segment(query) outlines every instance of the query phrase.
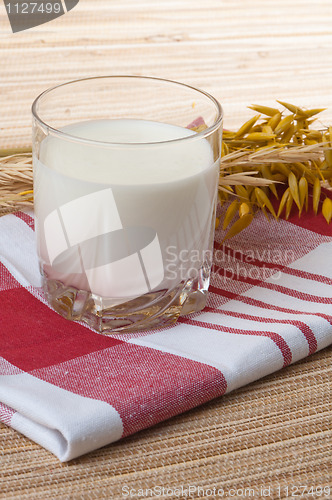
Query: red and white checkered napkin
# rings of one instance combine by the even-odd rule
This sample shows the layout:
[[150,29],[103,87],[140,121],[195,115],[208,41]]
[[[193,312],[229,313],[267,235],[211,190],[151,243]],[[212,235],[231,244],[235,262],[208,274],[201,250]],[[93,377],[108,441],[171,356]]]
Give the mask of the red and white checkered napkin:
[[47,306],[42,298],[31,214],[19,214],[0,217],[0,419],[54,453],[62,461],[66,461],[161,421],[273,372],[332,343],[332,227],[327,225],[321,216],[294,216],[291,222],[268,220],[257,216],[250,227],[221,247],[216,243],[212,282],[207,307],[203,312],[183,318],[172,328],[141,333],[103,336],[82,325],[65,320]]

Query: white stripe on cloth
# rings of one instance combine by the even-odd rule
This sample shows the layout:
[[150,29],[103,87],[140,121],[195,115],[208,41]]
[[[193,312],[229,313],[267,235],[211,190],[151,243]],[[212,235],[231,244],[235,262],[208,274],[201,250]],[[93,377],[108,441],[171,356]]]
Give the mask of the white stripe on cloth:
[[332,256],[332,242],[324,243],[320,245],[309,253],[292,263],[289,267],[295,269],[318,274],[328,277],[332,279],[332,258],[327,258],[328,255]]
[[84,397],[55,386],[26,373],[0,376],[0,401],[10,408],[15,408],[16,413],[11,417],[10,426],[22,433],[56,455],[60,461],[67,461],[117,440],[122,436],[123,428],[121,417],[113,407],[105,402]]
[[158,332],[139,338],[131,338],[130,343],[153,348],[165,352],[177,355],[212,366],[221,371],[227,382],[227,392],[260,378],[283,367],[283,358],[279,349],[271,339],[266,337],[228,333],[180,323],[172,329]]
[[[321,283],[317,281],[310,279],[287,274],[282,272],[278,273],[272,276],[265,280],[266,283],[271,283],[276,286],[282,286],[287,288],[291,290],[291,291],[303,293],[314,296],[331,299],[332,303],[332,286],[329,284]],[[318,301],[318,299],[313,298],[313,301]]]
[[255,286],[244,292],[243,295],[253,299],[262,301],[265,303],[288,309],[293,309],[297,311],[315,313],[320,313],[332,316],[332,300],[330,304],[326,304],[302,300],[298,298],[287,295],[281,292],[265,288]]
[[25,287],[33,286],[36,287],[41,287],[41,280],[36,249],[35,233],[24,221],[11,214],[6,216],[0,217],[0,259],[3,264],[20,284]]
[[[272,318],[277,320],[292,321],[299,321],[305,323],[313,332],[316,338],[318,346],[318,350],[326,346],[324,339],[328,332],[332,332],[332,326],[327,319],[318,316],[302,313],[304,314],[295,314],[273,310],[249,304],[236,300],[231,300],[220,307],[220,315],[225,311],[230,311],[236,313],[241,312],[241,313],[268,319]],[[271,324],[267,322],[266,324],[266,329],[270,329]],[[288,328],[288,325],[284,326],[284,328]],[[331,318],[332,316],[332,308],[331,310]]]
[[[268,331],[277,333],[285,340],[291,351],[293,362],[298,361],[309,354],[309,347],[304,335],[300,330],[300,329],[293,325],[276,323],[262,323],[258,321],[223,315],[221,310],[219,314],[208,312],[204,312],[198,317],[199,321],[221,326],[221,331],[223,326],[236,328],[249,332],[253,330],[264,332]],[[238,339],[238,342],[241,347],[242,340]],[[270,317],[274,316],[270,310]],[[242,308],[237,309],[242,312]],[[224,336],[229,334],[223,333]]]

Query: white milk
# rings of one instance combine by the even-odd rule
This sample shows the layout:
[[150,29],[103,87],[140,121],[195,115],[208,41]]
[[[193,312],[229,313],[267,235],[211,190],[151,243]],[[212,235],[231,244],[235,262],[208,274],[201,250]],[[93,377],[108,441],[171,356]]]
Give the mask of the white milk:
[[214,162],[212,149],[207,140],[194,137],[180,141],[174,140],[196,134],[181,127],[148,121],[147,120],[103,120],[83,122],[65,127],[63,131],[75,137],[98,141],[93,144],[64,136],[49,136],[41,142],[39,156],[34,162],[38,245],[41,265],[47,277],[111,300],[115,304],[155,290],[170,290],[193,275],[201,268],[205,251],[211,247],[213,232],[212,227],[219,167],[218,162]]

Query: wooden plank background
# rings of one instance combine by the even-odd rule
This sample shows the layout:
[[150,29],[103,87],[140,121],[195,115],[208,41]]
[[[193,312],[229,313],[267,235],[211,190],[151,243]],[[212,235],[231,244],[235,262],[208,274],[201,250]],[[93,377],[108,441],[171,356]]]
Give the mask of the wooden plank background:
[[30,144],[30,107],[33,100],[41,91],[53,85],[76,78],[96,75],[119,74],[149,75],[174,79],[200,87],[214,94],[223,103],[226,127],[235,127],[252,114],[245,106],[255,103],[273,104],[275,99],[287,100],[305,107],[329,107],[322,117],[324,122],[332,122],[332,0],[183,0],[120,0],[80,0],[79,4],[70,12],[47,24],[19,33],[12,34],[2,2],[0,9],[0,147],[24,146]]

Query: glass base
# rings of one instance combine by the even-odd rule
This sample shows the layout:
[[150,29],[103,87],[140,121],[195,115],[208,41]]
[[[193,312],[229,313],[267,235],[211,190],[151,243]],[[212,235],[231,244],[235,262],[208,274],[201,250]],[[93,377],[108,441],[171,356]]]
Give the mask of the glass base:
[[60,282],[43,276],[43,284],[47,300],[56,311],[66,319],[85,322],[91,327],[103,334],[122,333],[129,333],[166,327],[175,323],[180,316],[200,311],[205,307],[207,296],[208,279],[197,278],[180,283],[178,287],[172,290],[152,292],[118,305],[107,307],[108,300],[83,290],[79,290],[74,287],[67,286]]

